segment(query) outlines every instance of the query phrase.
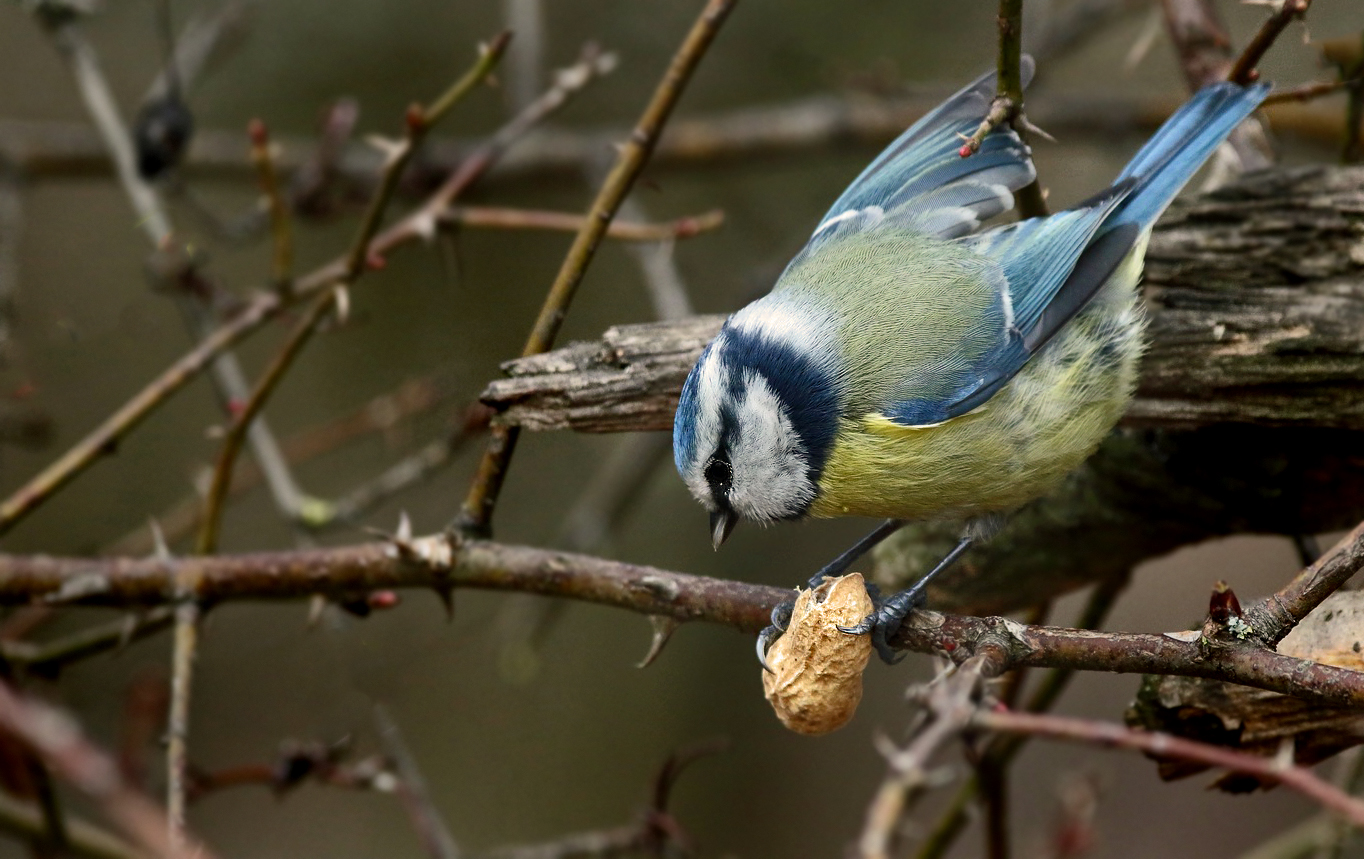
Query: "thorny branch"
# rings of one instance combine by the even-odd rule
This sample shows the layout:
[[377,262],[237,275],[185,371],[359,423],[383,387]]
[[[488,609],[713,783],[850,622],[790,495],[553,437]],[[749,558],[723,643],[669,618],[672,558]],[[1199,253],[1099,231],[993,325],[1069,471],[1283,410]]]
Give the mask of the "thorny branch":
[[[211,365],[216,357],[299,301],[328,290],[345,279],[348,260],[342,256],[295,280],[288,289],[257,293],[234,314],[54,462],[0,504],[0,536],[103,456],[114,452],[120,439],[147,418],[152,412]],[[578,91],[615,66],[612,57],[591,52],[572,67],[560,72],[551,88],[465,160],[453,176],[422,205],[400,221],[377,235],[371,242],[365,258],[382,258],[397,248],[429,238],[440,213],[465,188],[486,171],[508,147],[535,124],[567,102]]]
[[126,784],[121,778],[113,761],[89,743],[65,714],[37,701],[21,699],[7,686],[0,684],[0,725],[26,742],[63,778],[101,807],[105,814],[149,854],[167,859],[191,855],[211,859],[208,849],[200,844],[187,844],[184,853],[176,849],[169,838],[165,815],[149,799]]
[[1080,742],[1087,744],[1138,750],[1148,754],[1177,758],[1253,775],[1289,787],[1343,817],[1356,827],[1364,828],[1364,803],[1318,777],[1309,769],[1271,758],[1265,758],[1157,732],[1145,732],[1110,723],[1054,715],[978,710],[970,720],[970,726],[989,730]]
[[[916,859],[937,859],[945,855],[967,824],[971,805],[985,788],[985,781],[992,776],[1002,780],[1013,760],[1026,743],[1026,738],[1016,735],[997,737],[986,746],[977,763],[974,776],[963,784],[916,854]],[[1082,630],[1098,629],[1127,584],[1124,579],[1099,583],[1073,627]],[[1075,674],[1071,669],[1053,668],[1029,697],[1023,710],[1030,713],[1046,712],[1054,705]],[[1003,703],[1013,710],[1014,703],[1001,696]]]
[[[589,209],[588,217],[561,265],[521,354],[523,358],[543,353],[551,349],[580,283],[610,223],[644,167],[668,119],[699,62],[737,0],[708,0],[671,62],[628,140],[620,147],[620,154]],[[456,524],[461,533],[484,536],[490,533],[492,516],[520,430],[516,427],[495,427]]]
[[[1165,758],[1173,758],[1248,774],[1289,786],[1358,827],[1364,828],[1364,803],[1288,759],[1268,758],[1156,732],[1148,732],[1102,722],[1011,710],[996,701],[981,701],[984,680],[997,675],[1008,658],[997,650],[984,650],[917,691],[924,705],[908,743],[901,749],[883,741],[880,745],[890,767],[886,778],[870,804],[864,829],[858,845],[858,855],[864,859],[884,859],[901,853],[897,843],[913,800],[936,780],[929,764],[934,754],[944,743],[983,729],[1002,734],[989,744],[993,748],[1016,747],[1023,737],[1048,737],[1104,746],[1134,749]],[[918,856],[940,856],[952,837],[935,830]],[[991,845],[993,857],[1004,845]]]
[[[1000,0],[998,18],[999,33],[997,59],[997,93],[986,116],[974,132],[964,141],[959,154],[963,157],[969,157],[977,152],[987,136],[996,128],[1005,123],[1011,123],[1019,132],[1039,132],[1027,119],[1024,113],[1023,86],[1021,71],[1022,49],[1022,0]],[[1037,179],[1018,192],[1015,197],[1021,216],[1025,218],[1043,216],[1049,213]]]
[[676,751],[664,762],[654,777],[648,806],[633,823],[616,827],[576,833],[543,843],[502,847],[481,855],[481,859],[577,859],[581,857],[627,857],[641,855],[670,856],[680,849],[684,855],[690,852],[690,844],[685,832],[668,808],[672,790],[680,776],[697,760],[723,751],[729,745],[723,738],[698,743]]
[[[119,113],[117,103],[100,66],[97,54],[78,25],[71,20],[46,18],[39,9],[38,17],[67,61],[89,115],[94,123],[140,226],[157,254],[176,249],[171,221],[157,192],[138,172],[132,138]],[[296,515],[304,497],[286,463],[279,454],[277,443],[265,422],[261,421],[252,428],[250,440],[279,510],[290,519]],[[245,396],[245,381],[240,365],[235,356],[224,349],[209,362],[213,380],[224,406]],[[195,295],[176,289],[174,296],[190,327],[191,336],[203,336],[213,329],[214,319],[211,309]],[[0,506],[0,534],[5,530],[5,506]]]
[[1248,84],[1258,79],[1257,64],[1283,31],[1293,20],[1302,20],[1311,4],[1311,0],[1278,0],[1278,7],[1271,16],[1267,19],[1236,61],[1227,75],[1228,80],[1241,84]]
[[[684,574],[581,555],[481,541],[452,541],[443,534],[419,538],[394,537],[387,543],[316,550],[169,559],[95,559],[0,555],[0,604],[47,602],[130,607],[162,604],[175,598],[177,582],[191,569],[196,574],[194,596],[203,606],[243,599],[297,599],[319,594],[344,602],[379,590],[471,588],[516,591],[592,602],[680,620],[703,620],[754,633],[766,625],[772,608],[790,594],[784,589]],[[1281,655],[1257,645],[1253,636],[1208,638],[1200,633],[1107,633],[1020,624],[1000,618],[977,618],[920,611],[913,614],[892,641],[899,648],[925,653],[949,653],[960,659],[985,650],[1003,655],[1003,669],[1027,666],[1213,678],[1337,705],[1364,706],[1364,673]],[[1331,583],[1364,566],[1364,529],[1358,529],[1329,552],[1313,570],[1328,570]],[[1292,583],[1267,602],[1293,604],[1301,585]],[[1246,610],[1247,623],[1258,623],[1264,609],[1257,605]],[[1312,593],[1324,586],[1314,574]]]
[[[346,266],[339,284],[316,298],[261,378],[224,439],[207,497],[197,550],[200,555],[216,552],[218,529],[237,454],[251,425],[326,315],[335,309],[343,316],[346,291],[373,262],[367,255],[402,173],[431,128],[490,75],[504,53],[511,36],[505,32],[480,49],[480,56],[471,69],[428,107],[414,105],[408,108],[405,139],[393,147],[388,165],[346,256]],[[191,592],[183,595],[176,612],[168,756],[168,815],[173,843],[178,843],[184,823],[190,685],[198,634],[199,609]],[[277,246],[275,285],[282,286],[287,279],[287,266],[282,268]],[[269,143],[257,140],[262,149]],[[278,242],[280,226],[275,224]],[[189,579],[186,590],[193,590]]]
[[928,763],[941,746],[959,736],[974,716],[981,679],[998,675],[1002,664],[995,654],[982,653],[967,660],[948,676],[938,678],[924,691],[926,723],[904,748],[896,748],[887,741],[881,743],[881,752],[887,761],[889,772],[869,805],[865,824],[858,842],[858,856],[862,859],[887,859],[900,853],[897,847],[898,836],[908,805],[934,781]]
[[248,126],[248,133],[251,143],[251,159],[256,168],[266,210],[268,215],[273,248],[272,258],[271,283],[277,288],[286,288],[293,274],[293,238],[290,214],[280,183],[275,163],[274,149],[265,124],[259,120],[253,120]]

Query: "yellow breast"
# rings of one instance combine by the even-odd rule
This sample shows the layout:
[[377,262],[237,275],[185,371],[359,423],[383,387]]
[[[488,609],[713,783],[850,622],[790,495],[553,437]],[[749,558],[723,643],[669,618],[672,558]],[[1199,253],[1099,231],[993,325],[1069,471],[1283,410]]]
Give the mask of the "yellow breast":
[[1124,413],[1133,391],[1142,344],[1143,317],[1135,305],[1135,271],[1127,270],[1128,284],[1112,283],[984,407],[938,425],[914,428],[902,426],[877,413],[843,421],[819,482],[819,494],[809,513],[818,517],[853,516],[912,519],[962,517],[1013,509],[1047,492],[1087,458]]

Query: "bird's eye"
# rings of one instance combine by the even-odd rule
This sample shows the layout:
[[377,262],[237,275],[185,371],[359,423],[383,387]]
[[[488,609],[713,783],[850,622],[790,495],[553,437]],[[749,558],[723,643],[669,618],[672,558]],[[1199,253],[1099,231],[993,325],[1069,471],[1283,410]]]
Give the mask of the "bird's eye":
[[727,493],[732,483],[733,476],[731,463],[722,454],[711,459],[706,468],[704,474],[705,479],[717,495],[722,495]]

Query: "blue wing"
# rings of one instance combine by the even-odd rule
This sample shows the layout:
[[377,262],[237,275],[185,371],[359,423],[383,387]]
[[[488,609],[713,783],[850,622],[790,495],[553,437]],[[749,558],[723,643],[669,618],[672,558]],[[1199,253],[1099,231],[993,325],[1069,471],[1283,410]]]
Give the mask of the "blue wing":
[[[903,228],[938,238],[956,238],[977,229],[982,221],[1013,207],[1013,192],[1033,181],[1036,176],[1029,150],[1009,127],[997,127],[985,138],[978,152],[965,159],[959,155],[963,137],[974,132],[988,112],[997,87],[994,72],[984,75],[915,123],[887,148],[858,176],[822,219],[811,240],[824,239],[836,231],[871,227],[889,217]],[[1022,74],[1025,85],[1033,75],[1032,58],[1023,57]]]
[[886,412],[889,417],[907,425],[935,424],[978,408],[1006,384],[1094,296],[1153,223],[1229,133],[1260,104],[1269,88],[1264,84],[1246,87],[1224,82],[1204,88],[1174,114],[1141,149],[1108,190],[1074,208],[1046,218],[1033,219],[992,229],[958,241],[996,261],[1003,276],[999,285],[1006,323],[994,336],[997,344],[976,360],[954,368],[951,379],[935,380],[934,389],[946,392],[946,396],[907,399]]

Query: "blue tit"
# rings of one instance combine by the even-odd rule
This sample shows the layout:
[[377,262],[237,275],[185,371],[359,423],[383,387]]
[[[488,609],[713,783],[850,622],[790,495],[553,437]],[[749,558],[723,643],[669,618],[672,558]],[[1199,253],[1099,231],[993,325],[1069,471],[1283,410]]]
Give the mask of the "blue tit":
[[[710,512],[712,540],[717,549],[740,519],[763,523],[812,517],[877,516],[888,520],[811,580],[838,573],[907,520],[950,517],[974,523],[948,558],[908,591],[877,602],[877,612],[849,632],[870,632],[883,659],[893,657],[886,638],[922,597],[924,584],[988,531],[990,522],[1053,488],[1092,453],[1123,414],[1133,394],[1145,335],[1137,288],[1152,224],[1233,128],[1256,109],[1269,88],[1221,83],[1201,89],[1158,130],[1108,188],[1066,211],[978,231],[982,221],[1013,208],[1013,193],[1036,179],[1029,149],[1009,127],[996,127],[971,157],[961,157],[962,136],[973,133],[987,113],[997,85],[991,73],[963,89],[908,129],[871,163],[834,204],[769,293],[732,315],[702,354],[683,387],[675,418],[674,451],[677,469],[693,495]],[[759,642],[760,655],[783,624],[780,608]],[[1033,64],[1024,58],[1025,82]]]

